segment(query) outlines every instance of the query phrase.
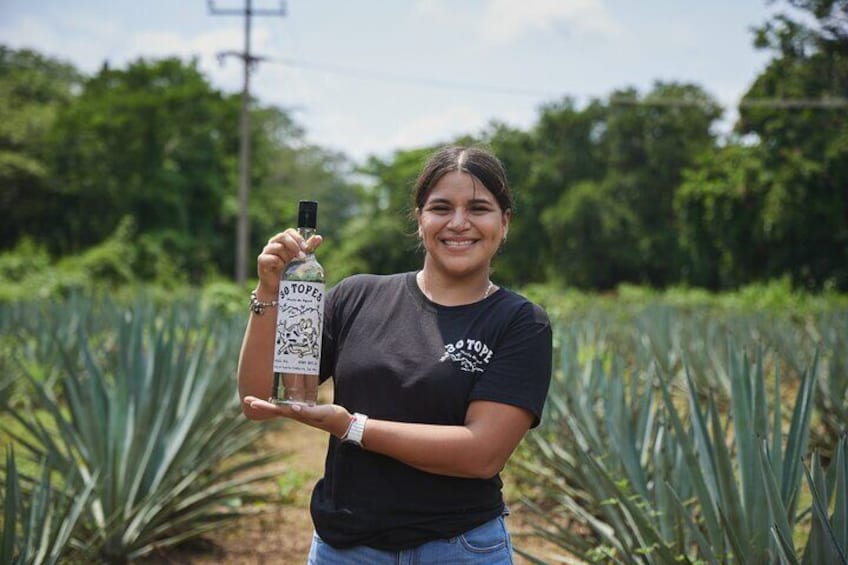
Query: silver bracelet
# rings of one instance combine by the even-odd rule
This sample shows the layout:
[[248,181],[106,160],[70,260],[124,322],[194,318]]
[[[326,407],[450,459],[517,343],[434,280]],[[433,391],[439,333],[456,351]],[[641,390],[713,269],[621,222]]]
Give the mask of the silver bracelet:
[[279,301],[274,300],[267,302],[260,301],[257,296],[255,291],[251,291],[250,296],[250,309],[254,314],[259,315],[263,315],[266,308],[272,307],[276,307]]

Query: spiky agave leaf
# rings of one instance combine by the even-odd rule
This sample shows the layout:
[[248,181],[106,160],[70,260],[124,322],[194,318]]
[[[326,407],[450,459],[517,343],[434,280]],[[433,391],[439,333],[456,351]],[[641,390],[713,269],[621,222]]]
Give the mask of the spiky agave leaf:
[[[845,453],[848,446],[848,436],[843,436],[838,443],[835,455],[831,461],[831,465],[827,478],[822,470],[821,459],[819,453],[813,454],[811,470],[805,468],[805,476],[812,496],[813,520],[808,545],[804,554],[804,563],[836,563],[848,565],[848,458]],[[832,494],[834,501],[834,511],[831,517],[827,516]]]
[[13,451],[11,447],[7,452],[5,475],[5,487],[3,503],[3,540],[0,546],[0,563],[35,565],[58,563],[66,554],[78,520],[94,487],[94,483],[79,485],[79,477],[66,477],[64,489],[59,491],[52,483],[50,468],[43,464],[38,479],[26,489],[22,486]]
[[[243,322],[203,316],[198,311],[176,306],[162,312],[142,303],[114,314],[115,335],[111,341],[81,334],[73,350],[63,349],[64,366],[60,395],[55,394],[36,376],[32,376],[38,407],[47,419],[19,416],[27,427],[29,449],[39,456],[46,456],[62,472],[73,470],[84,477],[98,477],[80,529],[87,537],[80,547],[83,556],[116,560],[139,557],[157,546],[172,544],[207,531],[249,511],[249,503],[256,499],[249,486],[270,476],[271,472],[254,472],[272,461],[276,454],[251,453],[251,448],[267,428],[246,420],[240,413],[233,377]],[[97,351],[98,343],[109,348]]]

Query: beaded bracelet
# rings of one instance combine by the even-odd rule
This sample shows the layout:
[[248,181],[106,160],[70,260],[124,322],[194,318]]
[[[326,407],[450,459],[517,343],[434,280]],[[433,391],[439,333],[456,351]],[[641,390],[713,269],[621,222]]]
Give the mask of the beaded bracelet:
[[254,314],[259,315],[263,315],[266,308],[272,307],[276,307],[279,301],[274,300],[267,302],[260,301],[257,296],[255,291],[251,291],[250,296],[250,309]]

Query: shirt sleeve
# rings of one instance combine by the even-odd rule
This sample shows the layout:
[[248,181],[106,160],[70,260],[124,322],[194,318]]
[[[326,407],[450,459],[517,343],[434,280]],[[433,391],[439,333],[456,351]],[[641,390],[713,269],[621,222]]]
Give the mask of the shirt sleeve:
[[478,379],[469,397],[469,401],[480,400],[499,402],[526,409],[534,415],[534,421],[531,427],[536,427],[540,421],[551,378],[552,366],[552,333],[550,321],[542,308],[529,302],[517,314],[499,343],[491,361],[484,372]]

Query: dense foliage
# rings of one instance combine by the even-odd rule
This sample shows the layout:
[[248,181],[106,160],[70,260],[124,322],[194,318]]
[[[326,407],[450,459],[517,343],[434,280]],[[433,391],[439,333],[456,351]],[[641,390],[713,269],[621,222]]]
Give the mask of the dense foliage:
[[[675,290],[659,293],[624,287],[617,296],[552,292],[548,285],[525,289],[550,313],[555,329],[555,375],[541,426],[532,432],[511,464],[512,479],[518,462],[529,472],[518,484],[521,494],[541,510],[538,533],[566,551],[590,561],[631,563],[726,562],[730,552],[746,563],[775,562],[779,554],[823,564],[846,548],[848,480],[845,428],[848,417],[848,297],[835,294],[810,294],[792,290],[786,282],[721,294]],[[204,534],[238,516],[283,502],[254,487],[254,481],[277,475],[286,463],[255,445],[265,428],[240,416],[233,377],[244,319],[243,307],[233,317],[219,306],[234,302],[211,289],[190,301],[142,293],[119,299],[74,294],[64,300],[0,303],[0,442],[7,460],[0,472],[3,541],[0,545],[0,561],[14,563],[98,562],[120,563]]]
[[[81,254],[108,241],[128,244],[120,259],[124,271],[101,273],[107,282],[122,283],[132,279],[198,283],[233,271],[233,244],[235,237],[239,96],[226,95],[212,88],[195,63],[169,59],[154,61],[138,60],[122,70],[105,67],[92,77],[83,78],[70,67],[27,50],[15,51],[4,47],[0,49],[0,87],[10,119],[0,123],[0,199],[10,211],[0,231],[0,247],[26,257],[43,252],[54,258]],[[344,180],[347,165],[342,157],[306,144],[303,131],[278,108],[254,107],[251,220],[254,228],[253,249],[294,216],[297,199],[309,196],[322,201],[322,225],[331,240],[352,213],[357,189]],[[3,269],[2,278],[15,281],[28,274],[29,268]]]
[[[218,309],[177,300],[162,303],[140,293],[130,302],[77,295],[45,305],[30,301],[0,305],[0,399],[0,442],[8,455],[2,476],[3,542],[0,546],[0,560],[4,563],[123,563],[157,549],[193,538],[256,510],[252,502],[274,503],[254,489],[254,483],[277,475],[281,470],[267,465],[279,459],[279,452],[255,447],[267,428],[243,418],[235,388],[235,371],[244,316],[226,316]],[[37,477],[22,470],[42,467]]]
[[[569,554],[591,563],[848,563],[848,413],[848,375],[845,371],[848,313],[843,300],[802,306],[787,294],[761,288],[760,295],[772,294],[772,307],[757,307],[738,295],[706,300],[662,298],[642,294],[639,300],[593,300],[590,306],[571,300],[557,308],[557,298],[545,305],[556,315],[556,369],[542,424],[523,445],[524,494],[539,512],[538,533]],[[560,562],[550,557],[537,562]]]
[[[848,37],[845,0],[791,0],[788,13],[776,16],[754,32],[755,45],[772,53],[771,63],[755,78],[741,105],[735,134],[718,136],[715,131],[723,110],[706,90],[697,84],[657,83],[646,93],[625,87],[581,107],[568,97],[542,106],[535,124],[525,131],[494,123],[478,134],[451,141],[485,143],[503,158],[515,190],[516,208],[509,243],[497,261],[497,279],[511,285],[541,282],[604,290],[629,282],[661,287],[683,284],[718,290],[783,276],[802,287],[848,289],[848,111]],[[237,207],[238,97],[215,90],[191,60],[138,60],[121,69],[105,68],[85,77],[71,66],[30,51],[0,47],[0,202],[9,211],[0,229],[0,278],[31,289],[43,280],[23,280],[40,266],[99,247],[109,251],[87,256],[85,272],[110,285],[134,279],[197,283],[232,274]],[[419,263],[410,215],[409,190],[430,146],[354,165],[343,156],[306,144],[304,133],[286,111],[252,102],[252,248],[256,249],[275,231],[292,224],[297,198],[310,197],[322,202],[320,229],[328,237],[322,256],[332,281],[357,271],[386,272],[408,269]],[[70,262],[69,286],[80,285],[78,264]],[[119,247],[123,253],[118,266],[107,257]]]

